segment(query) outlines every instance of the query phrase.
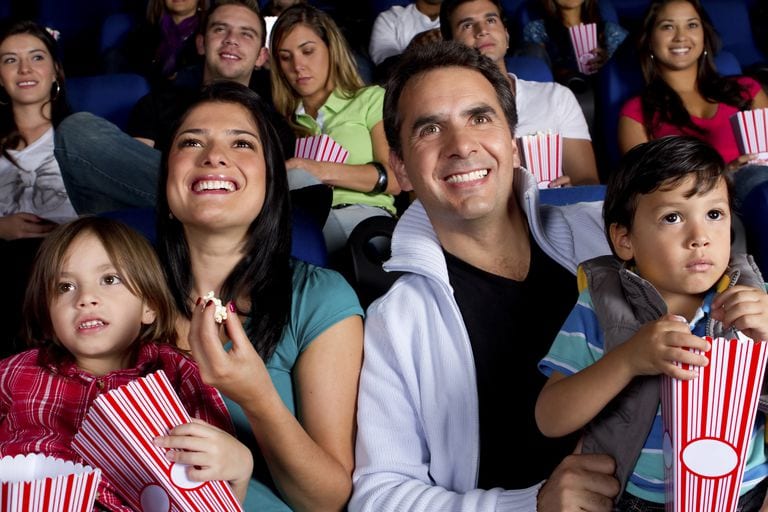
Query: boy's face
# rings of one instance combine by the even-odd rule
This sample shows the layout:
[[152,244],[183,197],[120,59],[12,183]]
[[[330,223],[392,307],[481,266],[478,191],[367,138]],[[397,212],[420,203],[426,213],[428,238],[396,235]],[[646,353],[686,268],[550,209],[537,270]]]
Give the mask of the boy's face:
[[65,253],[50,307],[51,322],[57,338],[63,347],[74,356],[76,365],[94,375],[103,375],[109,372],[126,367],[130,346],[138,337],[142,324],[152,323],[155,319],[155,312],[127,288],[124,279],[112,263],[101,241],[92,233],[85,233],[74,239]]
[[672,186],[665,186],[649,194],[639,196],[632,229],[614,224],[610,229],[610,235],[618,256],[625,261],[634,259],[639,274],[656,287],[669,306],[693,295],[700,295],[712,287],[726,270],[730,256],[731,232],[731,217],[727,185],[723,178],[711,191],[687,197],[694,185],[694,178],[690,176]]

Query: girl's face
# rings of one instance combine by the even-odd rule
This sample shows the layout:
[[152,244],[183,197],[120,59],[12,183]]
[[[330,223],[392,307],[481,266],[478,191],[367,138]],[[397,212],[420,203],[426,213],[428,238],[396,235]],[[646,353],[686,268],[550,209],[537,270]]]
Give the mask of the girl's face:
[[659,10],[650,40],[650,48],[656,63],[667,68],[675,70],[685,69],[698,65],[698,61],[704,50],[704,32],[701,20],[693,6],[685,0],[669,2]]
[[52,57],[43,41],[30,34],[16,34],[6,38],[0,45],[0,84],[8,94],[14,106],[42,104],[50,100],[51,87],[56,78],[56,68]]
[[166,11],[175,19],[182,20],[195,14],[197,8],[198,0],[164,0]]
[[289,31],[280,42],[278,49],[279,65],[288,82],[293,89],[302,99],[319,101],[323,103],[334,87],[329,83],[330,65],[330,54],[327,45],[312,29],[305,25],[299,24]]
[[142,325],[154,322],[156,316],[155,311],[129,290],[126,285],[127,276],[119,273],[101,242],[95,235],[86,232],[74,239],[64,255],[50,306],[50,316],[56,339],[74,356],[77,366],[94,375],[103,375],[112,371],[126,368],[129,363],[130,347],[139,335]]
[[229,229],[237,230],[241,237],[262,209],[266,192],[266,166],[258,128],[252,115],[244,106],[236,103],[213,102],[200,104],[188,113],[173,140],[168,159],[168,175],[166,190],[170,210],[177,219],[184,224],[186,231],[194,227],[223,234]]

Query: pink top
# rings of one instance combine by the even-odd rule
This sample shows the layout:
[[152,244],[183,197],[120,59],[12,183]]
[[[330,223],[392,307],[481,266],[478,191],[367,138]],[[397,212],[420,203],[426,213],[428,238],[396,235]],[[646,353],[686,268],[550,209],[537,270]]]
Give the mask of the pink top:
[[[701,133],[664,122],[654,127],[653,138],[658,138],[670,135],[691,135],[702,139],[709,143],[720,153],[726,164],[734,160],[741,154],[731,122],[730,117],[738,111],[736,107],[724,104],[719,104],[714,116],[710,118],[702,118],[691,116],[693,124],[705,130],[705,133]],[[643,124],[641,100],[640,96],[636,96],[625,103],[619,115],[624,116]],[[753,99],[761,89],[760,84],[752,78],[746,77],[739,77],[738,82],[747,89],[748,98]]]

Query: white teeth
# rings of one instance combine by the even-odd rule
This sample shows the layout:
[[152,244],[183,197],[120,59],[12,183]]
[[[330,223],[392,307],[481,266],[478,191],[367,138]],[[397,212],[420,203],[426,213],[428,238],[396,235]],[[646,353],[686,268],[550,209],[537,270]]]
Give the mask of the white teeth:
[[488,169],[484,169],[462,174],[456,174],[446,178],[446,182],[453,184],[456,183],[462,183],[481,179],[488,175]]
[[19,82],[18,85],[21,86],[27,86],[34,85],[38,82],[32,81],[27,81],[23,82]]
[[215,180],[208,180],[195,183],[193,191],[198,192],[208,190],[226,190],[231,192],[235,191],[235,184],[229,181]]
[[669,50],[674,54],[682,54],[686,53],[691,49],[687,48],[677,48]]
[[81,329],[85,329],[92,328],[104,325],[103,321],[99,320],[90,320],[92,321],[87,321],[80,324],[79,327]]
[[227,53],[224,53],[220,55],[222,58],[227,59],[236,60],[240,58],[236,55],[231,54]]

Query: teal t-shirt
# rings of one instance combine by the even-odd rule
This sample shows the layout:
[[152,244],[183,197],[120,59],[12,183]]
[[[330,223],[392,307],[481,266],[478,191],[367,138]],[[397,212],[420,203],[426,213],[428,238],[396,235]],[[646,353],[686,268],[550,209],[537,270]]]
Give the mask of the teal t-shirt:
[[[300,106],[296,116],[296,122],[316,135],[327,134],[348,151],[349,155],[345,163],[353,165],[367,164],[375,159],[370,130],[383,119],[383,109],[384,89],[379,86],[370,86],[359,90],[355,96],[346,99],[339,91],[334,90],[319,111],[316,119],[304,113]],[[334,206],[340,204],[360,204],[385,208],[394,214],[396,210],[394,206],[394,198],[387,194],[368,194],[339,187],[334,187],[332,202]]]
[[[299,356],[319,334],[338,322],[353,315],[364,315],[355,293],[344,278],[335,271],[314,266],[299,260],[293,260],[292,304],[288,323],[274,353],[266,365],[274,385],[286,406],[295,416],[293,369]],[[250,483],[244,506],[246,512],[291,511],[284,501],[277,495],[246,417],[241,407],[227,397],[223,397],[234,423],[238,439],[249,447],[253,453],[255,462],[254,475]]]

